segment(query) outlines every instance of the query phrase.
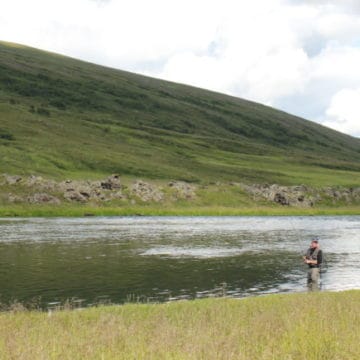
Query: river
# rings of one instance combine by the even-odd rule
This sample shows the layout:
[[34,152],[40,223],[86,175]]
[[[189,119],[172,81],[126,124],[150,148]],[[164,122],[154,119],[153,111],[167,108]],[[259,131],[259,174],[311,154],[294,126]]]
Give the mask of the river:
[[15,300],[26,303],[35,300],[46,306],[61,303],[68,298],[86,305],[102,302],[122,303],[129,301],[166,301],[224,295],[238,297],[262,294],[306,291],[306,268],[300,258],[306,250],[312,237],[318,237],[326,258],[328,270],[321,278],[321,290],[360,289],[360,216],[313,216],[293,217],[96,217],[74,218],[0,218],[0,302],[7,303]]

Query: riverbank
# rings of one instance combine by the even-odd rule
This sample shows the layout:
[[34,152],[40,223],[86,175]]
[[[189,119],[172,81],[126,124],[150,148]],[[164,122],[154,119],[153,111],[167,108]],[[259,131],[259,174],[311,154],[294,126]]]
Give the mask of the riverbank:
[[235,182],[217,182],[197,184],[180,181],[141,180],[132,178],[124,178],[115,174],[96,180],[56,180],[43,178],[39,176],[25,176],[2,174],[0,178],[0,216],[78,216],[94,215],[101,216],[149,215],[178,215],[182,216],[211,215],[218,216],[227,215],[360,215],[360,187],[314,187],[303,185],[288,186],[273,184],[246,184]]
[[163,359],[253,359],[357,359],[360,349],[358,338],[358,330],[360,326],[360,291],[354,290],[344,292],[304,293],[264,296],[239,300],[224,298],[160,304],[131,304],[120,306],[108,306],[96,307],[80,310],[67,310],[50,313],[34,311],[16,311],[0,313],[0,358],[4,360],[11,359]]
[[279,206],[235,207],[211,206],[172,206],[150,205],[126,206],[98,206],[76,205],[25,205],[9,205],[0,207],[0,217],[72,217],[95,216],[306,216],[337,215],[360,215],[360,206],[326,207],[300,208]]

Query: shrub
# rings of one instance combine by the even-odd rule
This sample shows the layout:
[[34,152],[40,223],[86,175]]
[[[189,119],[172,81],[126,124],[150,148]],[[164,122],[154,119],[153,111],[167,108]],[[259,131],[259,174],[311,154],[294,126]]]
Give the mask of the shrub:
[[13,134],[12,134],[6,130],[2,129],[0,129],[0,139],[11,141],[15,140],[15,138]]
[[41,107],[39,108],[37,108],[37,112],[39,115],[50,116],[50,111],[48,109]]

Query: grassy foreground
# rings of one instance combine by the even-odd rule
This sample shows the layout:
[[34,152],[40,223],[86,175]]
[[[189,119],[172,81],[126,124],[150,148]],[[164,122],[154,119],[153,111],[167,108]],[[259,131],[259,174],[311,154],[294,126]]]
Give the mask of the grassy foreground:
[[91,308],[78,311],[65,310],[50,314],[34,311],[5,312],[0,314],[0,358],[5,359],[168,359],[330,359],[357,359],[360,352],[359,334],[360,322],[360,291],[348,291],[337,293],[305,293],[285,295],[273,295],[240,300],[223,298],[161,304],[136,304]]

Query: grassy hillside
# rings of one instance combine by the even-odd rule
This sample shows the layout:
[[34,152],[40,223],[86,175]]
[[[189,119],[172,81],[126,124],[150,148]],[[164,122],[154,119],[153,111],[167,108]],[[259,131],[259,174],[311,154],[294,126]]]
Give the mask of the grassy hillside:
[[27,312],[15,308],[12,312],[0,313],[0,356],[2,360],[13,359],[169,359],[227,359],[253,359],[307,359],[311,360],[328,359],[358,359],[360,350],[358,335],[360,323],[360,291],[348,291],[335,293],[319,293],[280,295],[243,299],[211,299],[163,304],[134,304],[84,309],[80,311],[60,311],[49,314],[35,311]]
[[360,140],[334,131],[314,123],[259,104],[212,92],[103,67],[31,48],[0,41],[0,173],[23,174],[38,174],[59,178],[98,178],[110,173],[118,173],[126,177],[141,177],[147,179],[174,179],[205,183],[215,181],[237,181],[252,183],[308,184],[314,186],[335,185],[360,186]]

